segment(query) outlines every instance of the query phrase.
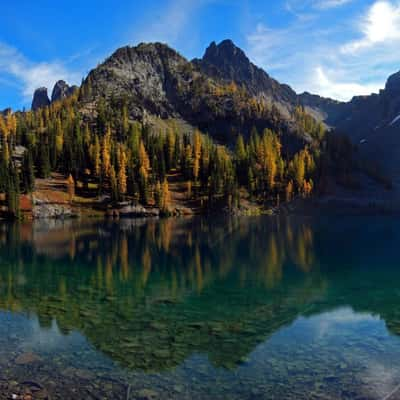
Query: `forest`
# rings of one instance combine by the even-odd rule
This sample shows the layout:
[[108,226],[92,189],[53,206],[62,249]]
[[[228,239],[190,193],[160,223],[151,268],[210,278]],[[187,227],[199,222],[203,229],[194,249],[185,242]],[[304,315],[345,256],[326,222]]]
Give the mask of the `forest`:
[[112,206],[127,200],[133,203],[158,207],[163,214],[167,215],[171,212],[169,178],[171,173],[178,174],[188,199],[196,202],[203,211],[240,208],[243,197],[257,204],[278,207],[283,202],[288,202],[298,197],[306,198],[320,192],[328,175],[332,173],[347,174],[352,164],[352,145],[345,139],[339,136],[334,137],[300,107],[296,108],[293,118],[302,133],[307,133],[311,140],[295,151],[286,150],[282,143],[282,133],[266,129],[260,132],[254,127],[249,135],[238,135],[228,144],[218,143],[207,134],[196,129],[192,132],[185,132],[172,120],[163,131],[129,118],[127,102],[123,100],[108,102],[103,99],[98,100],[90,119],[80,111],[80,94],[78,89],[72,96],[34,111],[0,114],[1,157],[0,164],[0,192],[5,194],[4,198],[9,217],[20,218],[19,198],[21,194],[30,194],[35,192],[35,178],[48,179],[55,170],[63,175],[69,180],[71,199],[79,188],[92,188],[91,196],[107,196]]

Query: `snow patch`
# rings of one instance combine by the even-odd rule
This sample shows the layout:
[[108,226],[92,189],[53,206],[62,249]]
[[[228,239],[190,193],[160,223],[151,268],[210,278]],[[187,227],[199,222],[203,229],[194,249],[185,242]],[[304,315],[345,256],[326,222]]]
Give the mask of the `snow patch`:
[[396,122],[400,121],[400,115],[398,115],[398,116],[394,118],[392,122],[391,121],[390,126],[394,125]]

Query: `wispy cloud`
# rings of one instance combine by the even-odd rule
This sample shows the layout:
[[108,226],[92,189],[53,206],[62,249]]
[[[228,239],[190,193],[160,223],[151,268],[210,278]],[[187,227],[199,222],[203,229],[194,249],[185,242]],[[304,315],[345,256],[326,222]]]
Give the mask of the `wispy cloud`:
[[318,0],[314,2],[314,6],[319,9],[324,10],[338,7],[343,6],[353,1],[354,0]]
[[[161,10],[159,16],[152,15],[150,21],[146,21],[140,29],[134,32],[135,41],[152,42],[157,41],[170,44],[171,45],[176,45],[178,40],[183,38],[183,33],[189,28],[193,15],[198,9],[206,4],[211,2],[211,0],[173,0],[166,2],[165,9]],[[189,39],[188,35],[184,35],[185,40]]]
[[355,0],[286,0],[285,6],[286,10],[295,14],[305,12],[311,12],[317,10],[317,11],[328,10],[344,6],[354,1]]
[[[322,11],[316,11],[316,7],[331,7],[345,5],[345,1],[317,1],[308,2],[308,8],[303,8],[303,12],[314,10],[314,18],[303,19],[299,18],[286,27],[275,29],[259,23],[254,30],[247,35],[247,50],[252,60],[281,81],[291,84],[298,92],[309,91],[328,97],[344,100],[348,100],[355,95],[366,95],[383,88],[388,76],[399,69],[400,55],[398,48],[400,41],[400,3],[380,0],[372,3],[358,15],[353,12],[329,22],[331,16]],[[331,26],[327,29],[322,29],[321,26]]]
[[79,74],[69,71],[63,63],[57,61],[47,62],[33,62],[28,59],[16,49],[4,43],[0,43],[0,77],[4,83],[13,78],[17,83],[25,102],[30,100],[36,88],[44,86],[51,90],[57,80],[63,79],[71,83],[78,83],[80,78]]
[[313,76],[314,76],[313,82],[310,84],[313,90],[323,96],[329,98],[347,100],[353,97],[355,94],[360,95],[367,95],[378,92],[382,86],[380,82],[374,83],[365,83],[363,84],[352,81],[341,80],[340,77],[337,77],[334,70],[327,71],[324,67],[320,66],[315,68]]

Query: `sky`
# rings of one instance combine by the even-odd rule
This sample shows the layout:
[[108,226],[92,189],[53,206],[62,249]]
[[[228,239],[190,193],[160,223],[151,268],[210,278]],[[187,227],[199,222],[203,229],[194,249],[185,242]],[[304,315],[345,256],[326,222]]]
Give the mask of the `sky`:
[[66,0],[17,0],[3,3],[0,18],[0,110],[10,106],[14,109],[29,108],[35,88],[45,86],[51,90],[57,80],[63,79],[72,84],[79,84],[89,71],[122,46],[129,45],[134,46],[141,42],[161,41],[173,47],[187,58],[201,57],[210,42],[231,39],[246,52],[251,60],[281,82],[289,84],[299,93],[306,91],[345,101],[356,95],[365,95],[383,89],[388,76],[400,70],[400,0],[164,0],[119,0],[115,1],[91,0],[80,1]]

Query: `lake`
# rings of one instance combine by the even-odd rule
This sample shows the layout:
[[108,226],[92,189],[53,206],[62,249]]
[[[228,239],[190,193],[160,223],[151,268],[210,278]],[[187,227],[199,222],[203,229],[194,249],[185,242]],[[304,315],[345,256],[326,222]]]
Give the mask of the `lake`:
[[205,219],[125,220],[104,222],[56,221],[0,225],[0,398],[105,399],[400,399],[400,370],[400,305],[399,220],[385,217],[289,218],[262,217],[246,218],[210,218]]

